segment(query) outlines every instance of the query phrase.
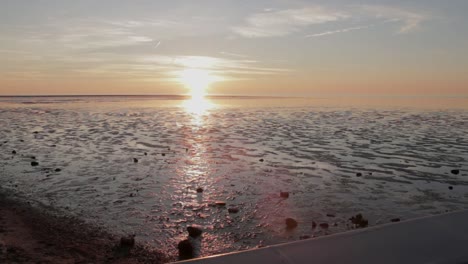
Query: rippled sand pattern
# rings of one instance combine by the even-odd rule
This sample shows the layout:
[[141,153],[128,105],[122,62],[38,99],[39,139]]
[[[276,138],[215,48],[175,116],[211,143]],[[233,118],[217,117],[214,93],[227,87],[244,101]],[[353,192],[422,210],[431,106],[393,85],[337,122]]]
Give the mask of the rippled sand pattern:
[[[145,107],[105,108],[96,103],[90,106],[72,107],[44,104],[0,108],[0,183],[4,186],[89,220],[104,224],[117,231],[136,233],[138,239],[147,241],[176,256],[176,244],[187,236],[185,229],[188,225],[198,224],[204,227],[200,256],[296,240],[305,235],[318,236],[351,229],[349,217],[361,212],[372,225],[387,223],[394,218],[406,219],[468,208],[468,112],[464,110],[433,111],[344,109],[303,107],[239,108],[214,108],[203,114],[193,114],[180,107]],[[295,230],[286,230],[284,220],[288,217],[296,219],[299,224]],[[329,223],[329,229],[311,228],[313,223]],[[290,192],[289,198],[280,198],[280,191]],[[239,213],[228,213],[229,207],[238,207]],[[226,201],[226,206],[215,205],[216,201]],[[459,175],[452,174],[451,169],[460,169]],[[195,192],[198,187],[204,188],[202,193]],[[40,162],[38,166],[31,166],[32,161]]]

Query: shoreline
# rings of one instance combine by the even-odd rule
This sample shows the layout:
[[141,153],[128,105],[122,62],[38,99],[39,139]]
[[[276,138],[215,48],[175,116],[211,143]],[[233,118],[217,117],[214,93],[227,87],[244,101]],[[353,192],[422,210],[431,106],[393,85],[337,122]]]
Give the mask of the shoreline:
[[119,245],[120,238],[104,229],[85,222],[77,218],[59,214],[52,209],[41,205],[35,206],[23,199],[16,197],[11,191],[0,189],[0,263],[123,263],[164,263],[172,260],[148,246],[138,244],[138,237],[136,245],[132,248],[125,248]]

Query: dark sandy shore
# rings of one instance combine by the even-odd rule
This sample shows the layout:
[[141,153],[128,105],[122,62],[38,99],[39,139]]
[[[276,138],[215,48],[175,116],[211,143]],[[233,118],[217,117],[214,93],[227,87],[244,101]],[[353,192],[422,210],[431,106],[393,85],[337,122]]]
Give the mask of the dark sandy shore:
[[162,254],[146,246],[138,244],[138,238],[134,248],[120,247],[120,236],[114,235],[103,229],[86,223],[76,218],[57,213],[53,209],[40,205],[32,205],[26,200],[16,197],[11,192],[0,189],[0,263],[162,263],[170,260]]

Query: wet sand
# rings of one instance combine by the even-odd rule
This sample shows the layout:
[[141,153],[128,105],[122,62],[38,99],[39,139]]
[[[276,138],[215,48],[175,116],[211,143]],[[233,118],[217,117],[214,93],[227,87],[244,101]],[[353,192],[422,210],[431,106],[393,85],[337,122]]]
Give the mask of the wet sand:
[[0,189],[0,263],[131,263],[159,263],[169,261],[163,255],[142,245],[137,245],[131,249],[120,247],[119,238],[98,227],[86,223],[78,219],[64,215],[41,205],[34,205],[19,198],[12,198],[12,193]]
[[[68,214],[121,233],[135,233],[140,242],[148,243],[166,255],[176,257],[178,242],[187,239],[187,226],[200,225],[204,230],[196,256],[207,256],[333,234],[353,229],[355,223],[349,220],[361,213],[369,227],[391,222],[398,219],[405,220],[468,208],[468,138],[467,134],[468,114],[467,109],[449,108],[434,109],[351,105],[347,106],[329,106],[324,102],[300,103],[285,99],[277,100],[276,104],[247,99],[223,104],[213,99],[211,108],[201,109],[196,107],[209,105],[180,100],[116,98],[22,98],[0,104],[0,186]],[[284,221],[290,217],[294,221],[293,228],[287,228]]]

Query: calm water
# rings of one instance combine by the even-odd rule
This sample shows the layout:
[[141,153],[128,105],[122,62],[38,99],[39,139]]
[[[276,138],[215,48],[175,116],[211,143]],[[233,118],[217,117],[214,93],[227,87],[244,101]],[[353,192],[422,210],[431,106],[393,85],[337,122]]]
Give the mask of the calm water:
[[[176,257],[176,244],[187,236],[185,229],[190,224],[200,224],[205,230],[202,240],[197,242],[202,256],[297,240],[303,235],[317,236],[350,230],[350,216],[362,213],[371,226],[390,222],[392,218],[406,219],[468,208],[468,99],[462,99],[369,98],[299,99],[245,98],[222,98],[193,101],[177,97],[44,97],[0,98],[0,185],[88,220],[102,224],[119,233],[135,232],[139,241],[146,241]],[[288,216],[296,219],[300,225],[295,230],[286,230],[284,221]],[[313,223],[329,223],[329,229],[311,228]],[[291,194],[288,199],[280,198],[280,190]],[[229,207],[238,207],[239,213],[227,213]],[[226,201],[226,207],[215,205],[216,201]],[[40,165],[32,167],[33,155]],[[460,169],[459,175],[452,174],[451,169]],[[198,187],[204,188],[203,194],[195,192]]]

